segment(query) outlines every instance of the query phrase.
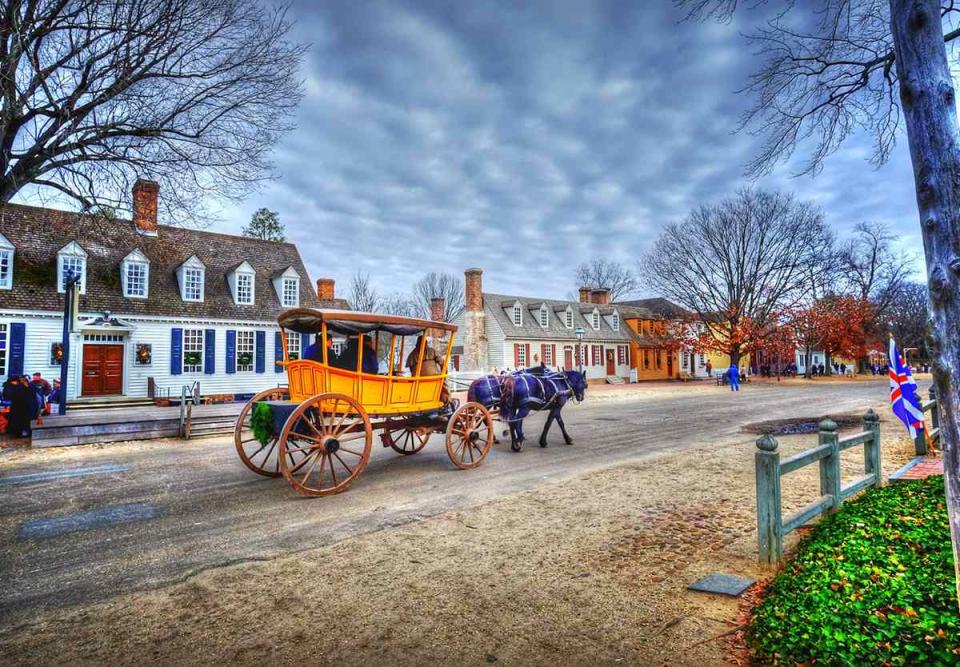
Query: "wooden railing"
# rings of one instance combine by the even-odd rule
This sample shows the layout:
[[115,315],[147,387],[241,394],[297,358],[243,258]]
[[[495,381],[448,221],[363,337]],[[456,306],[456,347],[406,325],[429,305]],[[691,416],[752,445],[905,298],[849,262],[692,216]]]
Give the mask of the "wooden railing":
[[930,412],[930,419],[925,421],[930,433],[919,432],[914,440],[916,454],[919,456],[924,456],[928,454],[928,447],[927,434],[931,443],[936,444],[940,442],[939,413],[938,401],[936,395],[935,387],[929,388],[929,400],[921,403],[924,413]]
[[[769,435],[762,436],[756,443],[757,449],[755,460],[759,560],[763,563],[775,564],[782,560],[784,536],[823,513],[836,511],[848,497],[866,488],[882,485],[879,418],[871,408],[863,418],[863,431],[840,438],[837,423],[829,419],[819,422],[819,446],[781,460],[776,439]],[[820,497],[793,515],[784,519],[782,515],[781,477],[818,461],[820,472]],[[840,451],[861,445],[864,449],[864,475],[844,486],[841,481],[840,466]]]

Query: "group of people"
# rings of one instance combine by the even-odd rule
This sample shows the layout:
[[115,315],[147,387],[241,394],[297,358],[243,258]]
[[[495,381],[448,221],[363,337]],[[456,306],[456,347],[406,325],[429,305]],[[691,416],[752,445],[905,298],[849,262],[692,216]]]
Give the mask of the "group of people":
[[33,374],[32,379],[25,375],[10,375],[1,388],[3,405],[6,409],[0,421],[0,430],[10,437],[18,438],[31,436],[31,422],[50,412],[49,405],[59,402],[60,394],[60,381],[55,379],[52,386],[39,372]]

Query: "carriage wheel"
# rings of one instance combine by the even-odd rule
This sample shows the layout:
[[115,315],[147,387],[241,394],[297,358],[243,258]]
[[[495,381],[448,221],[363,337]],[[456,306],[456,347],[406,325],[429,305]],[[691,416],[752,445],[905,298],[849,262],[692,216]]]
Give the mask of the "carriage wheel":
[[235,446],[242,461],[253,472],[269,477],[280,476],[279,464],[276,454],[278,440],[277,436],[272,436],[265,445],[261,443],[253,436],[250,422],[254,405],[259,401],[266,400],[289,400],[289,391],[285,388],[273,388],[261,392],[257,394],[245,404],[237,420],[234,433]]
[[406,455],[411,455],[416,453],[424,448],[433,432],[432,428],[420,427],[418,428],[406,428],[395,431],[388,431],[384,433],[385,438],[392,449],[401,454]]
[[455,411],[448,423],[446,434],[446,447],[450,459],[458,468],[467,469],[475,467],[481,463],[490,450],[494,437],[493,421],[488,411],[479,403],[467,402]]
[[366,412],[356,400],[343,394],[319,394],[303,401],[289,417],[285,423],[279,439],[280,471],[294,489],[307,496],[324,496],[342,492],[363,471],[370,457],[372,445],[372,427]]

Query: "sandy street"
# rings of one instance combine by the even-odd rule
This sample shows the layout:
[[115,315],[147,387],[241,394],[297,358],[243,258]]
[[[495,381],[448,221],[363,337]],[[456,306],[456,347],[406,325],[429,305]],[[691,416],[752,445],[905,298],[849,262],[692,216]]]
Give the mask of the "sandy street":
[[[737,396],[711,385],[654,385],[598,397],[572,409],[566,422],[577,443],[566,448],[556,433],[545,451],[533,445],[517,455],[501,444],[479,469],[461,473],[448,464],[439,439],[413,458],[378,451],[368,469],[345,494],[320,500],[300,499],[280,480],[257,479],[236,460],[230,441],[165,442],[8,454],[0,458],[3,500],[0,535],[3,545],[0,651],[12,664],[86,663],[232,663],[473,664],[720,664],[725,642],[714,639],[734,626],[737,601],[685,591],[686,584],[713,570],[762,577],[756,560],[752,434],[740,432],[742,424],[769,419],[862,413],[871,406],[884,417],[884,470],[890,472],[910,457],[913,448],[889,419],[884,382],[816,382],[786,386],[754,384]],[[127,522],[53,534],[23,532],[35,519],[117,506],[151,508]],[[804,505],[817,494],[815,466],[784,480],[786,510]],[[107,472],[40,482],[22,476],[85,467]],[[784,454],[811,446],[816,436],[781,437]],[[844,453],[844,468],[851,477],[862,467],[862,454],[856,449]]]

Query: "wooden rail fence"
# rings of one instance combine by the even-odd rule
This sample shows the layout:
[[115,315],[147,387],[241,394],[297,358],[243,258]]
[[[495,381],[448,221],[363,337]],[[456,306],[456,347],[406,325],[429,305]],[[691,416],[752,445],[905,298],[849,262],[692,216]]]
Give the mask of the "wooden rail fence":
[[[879,416],[871,409],[863,417],[863,431],[840,438],[837,423],[829,419],[819,422],[819,446],[780,460],[777,439],[769,435],[764,435],[756,441],[755,467],[757,499],[757,516],[759,559],[761,563],[776,564],[782,560],[784,536],[822,513],[836,511],[848,497],[868,487],[882,485]],[[795,514],[784,519],[782,515],[781,477],[818,461],[820,474],[820,497]],[[840,466],[840,452],[859,445],[864,447],[864,475],[844,486],[841,481]]]
[[[940,439],[939,410],[935,387],[929,388],[929,400],[921,403],[924,413],[930,412],[930,417],[928,421],[930,442],[935,443],[939,443]],[[924,456],[928,454],[928,447],[927,434],[923,432],[917,434],[914,440],[916,454],[919,456]]]

